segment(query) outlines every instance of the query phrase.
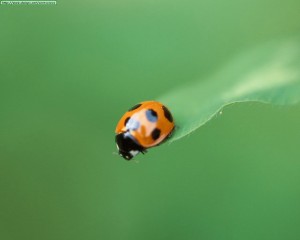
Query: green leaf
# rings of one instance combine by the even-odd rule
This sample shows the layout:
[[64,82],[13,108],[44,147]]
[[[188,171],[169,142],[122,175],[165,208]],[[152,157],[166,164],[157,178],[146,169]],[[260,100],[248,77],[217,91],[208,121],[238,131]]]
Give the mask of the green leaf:
[[299,39],[277,42],[272,42],[243,53],[214,74],[215,75],[204,81],[195,82],[190,85],[176,89],[166,94],[158,99],[171,109],[173,115],[176,122],[176,129],[170,141],[175,141],[187,135],[206,123],[211,119],[227,105],[240,102],[254,101],[282,105],[294,104],[300,102],[300,43]]

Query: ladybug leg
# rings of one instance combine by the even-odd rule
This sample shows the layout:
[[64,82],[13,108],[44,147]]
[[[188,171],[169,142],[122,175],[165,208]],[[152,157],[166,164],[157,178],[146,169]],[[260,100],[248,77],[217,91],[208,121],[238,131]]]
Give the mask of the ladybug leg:
[[147,153],[147,151],[148,150],[144,149],[142,150],[141,151],[142,155],[143,154]]

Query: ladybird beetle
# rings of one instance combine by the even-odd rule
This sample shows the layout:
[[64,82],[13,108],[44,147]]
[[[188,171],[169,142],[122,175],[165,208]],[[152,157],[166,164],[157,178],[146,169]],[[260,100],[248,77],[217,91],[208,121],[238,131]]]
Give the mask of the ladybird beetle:
[[139,153],[145,153],[148,148],[154,147],[160,144],[166,140],[171,134],[174,129],[174,121],[172,115],[166,106],[159,102],[155,101],[146,101],[138,104],[129,109],[121,118],[118,123],[116,127],[115,133],[116,133],[115,139],[118,150],[120,156],[127,160],[131,159]]

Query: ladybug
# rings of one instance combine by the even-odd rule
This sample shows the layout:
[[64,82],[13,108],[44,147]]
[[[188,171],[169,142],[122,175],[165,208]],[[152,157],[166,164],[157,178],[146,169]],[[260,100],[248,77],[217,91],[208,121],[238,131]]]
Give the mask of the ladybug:
[[116,133],[115,139],[118,150],[120,156],[127,160],[131,159],[139,153],[145,153],[146,149],[157,146],[169,138],[175,127],[173,118],[171,113],[166,106],[159,102],[155,101],[146,101],[135,105],[126,112],[121,118],[118,123],[116,127],[115,133]]

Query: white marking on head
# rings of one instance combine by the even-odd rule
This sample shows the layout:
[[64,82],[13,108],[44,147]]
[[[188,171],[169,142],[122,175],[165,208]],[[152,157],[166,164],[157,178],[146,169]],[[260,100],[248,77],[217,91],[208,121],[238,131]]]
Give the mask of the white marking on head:
[[133,150],[132,149],[129,153],[134,157],[135,156],[139,153],[139,151]]

